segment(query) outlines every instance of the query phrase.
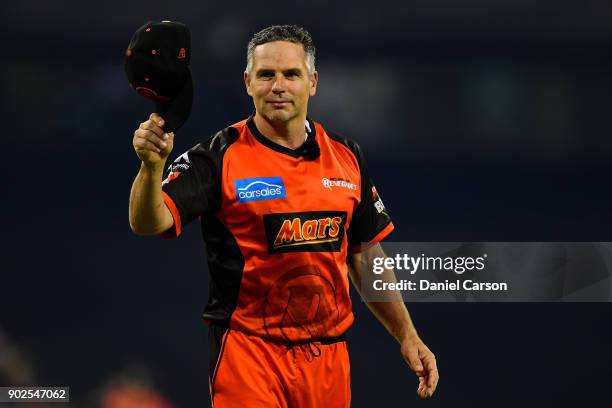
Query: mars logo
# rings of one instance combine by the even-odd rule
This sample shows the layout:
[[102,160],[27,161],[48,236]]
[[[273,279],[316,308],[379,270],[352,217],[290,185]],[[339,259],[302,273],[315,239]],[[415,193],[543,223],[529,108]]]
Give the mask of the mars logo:
[[316,211],[312,212],[266,214],[263,217],[269,253],[304,252],[340,252],[344,233],[344,227],[346,219],[346,213],[337,211]]
[[320,270],[314,265],[306,265],[291,270],[282,275],[269,289],[264,300],[264,327],[267,333],[272,339],[291,342],[297,342],[317,338],[338,336],[336,328],[339,317],[335,294],[335,288],[332,282],[322,274]]

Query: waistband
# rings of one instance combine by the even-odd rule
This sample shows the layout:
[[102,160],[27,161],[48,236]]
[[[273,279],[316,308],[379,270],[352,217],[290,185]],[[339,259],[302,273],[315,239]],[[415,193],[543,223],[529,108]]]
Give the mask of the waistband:
[[[266,341],[271,343],[288,347],[300,346],[301,345],[306,345],[314,343],[320,343],[323,345],[328,345],[344,341],[346,341],[346,336],[344,333],[339,336],[334,337],[330,337],[314,338],[302,340],[295,342],[282,341],[274,339],[267,337],[263,337],[241,331],[235,329],[231,329],[232,330],[238,331],[246,335],[258,337]],[[208,321],[211,327],[215,327],[225,329],[230,329],[228,325],[221,323]]]
[[346,341],[346,337],[344,333],[342,335],[335,337],[316,338],[294,342],[278,342],[281,344],[296,346],[303,345],[311,343],[320,343],[323,345],[327,345],[336,343]]

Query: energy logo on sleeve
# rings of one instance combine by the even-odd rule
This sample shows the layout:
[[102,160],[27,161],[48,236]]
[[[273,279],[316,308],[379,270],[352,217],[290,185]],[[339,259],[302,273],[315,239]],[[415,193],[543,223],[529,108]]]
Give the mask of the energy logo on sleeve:
[[263,215],[269,253],[304,252],[340,252],[345,229],[346,213],[338,211],[315,211],[311,212],[281,213]]
[[176,158],[174,162],[168,166],[168,174],[166,178],[162,182],[162,186],[167,184],[178,177],[181,173],[189,170],[190,166],[190,162],[188,152],[183,153],[183,154]]
[[375,207],[379,214],[380,213],[385,213],[386,215],[386,210],[384,205],[377,191],[375,186],[372,186],[372,190],[373,202]]

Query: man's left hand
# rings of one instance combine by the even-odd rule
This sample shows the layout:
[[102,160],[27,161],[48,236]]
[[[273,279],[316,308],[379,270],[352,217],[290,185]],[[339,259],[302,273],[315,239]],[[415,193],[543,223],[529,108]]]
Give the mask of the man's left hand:
[[426,398],[432,396],[438,384],[439,376],[435,356],[423,342],[417,337],[410,337],[403,340],[401,344],[401,353],[406,362],[419,378],[419,384],[417,394],[420,398]]

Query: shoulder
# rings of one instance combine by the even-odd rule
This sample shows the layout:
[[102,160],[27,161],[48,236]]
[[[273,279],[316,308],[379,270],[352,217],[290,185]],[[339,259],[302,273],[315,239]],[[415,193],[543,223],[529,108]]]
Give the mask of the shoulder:
[[332,143],[338,144],[342,146],[348,150],[355,158],[359,162],[360,166],[364,163],[363,153],[360,146],[357,142],[334,131],[329,130],[324,128],[322,124],[315,122],[316,126],[320,128],[326,136],[330,139]]
[[224,151],[239,138],[240,132],[239,127],[240,129],[241,121],[236,124],[232,125],[220,130],[208,137],[205,141],[198,144],[189,150],[190,152],[197,153],[207,152],[212,153],[216,152],[220,153]]
[[234,143],[240,137],[240,126],[242,122],[237,123],[226,127],[209,136],[203,141],[198,143],[183,153],[178,156],[170,166],[168,170],[173,170],[175,166],[184,167],[202,166],[200,165],[208,166],[212,165],[216,167],[222,159],[224,154],[228,147]]

